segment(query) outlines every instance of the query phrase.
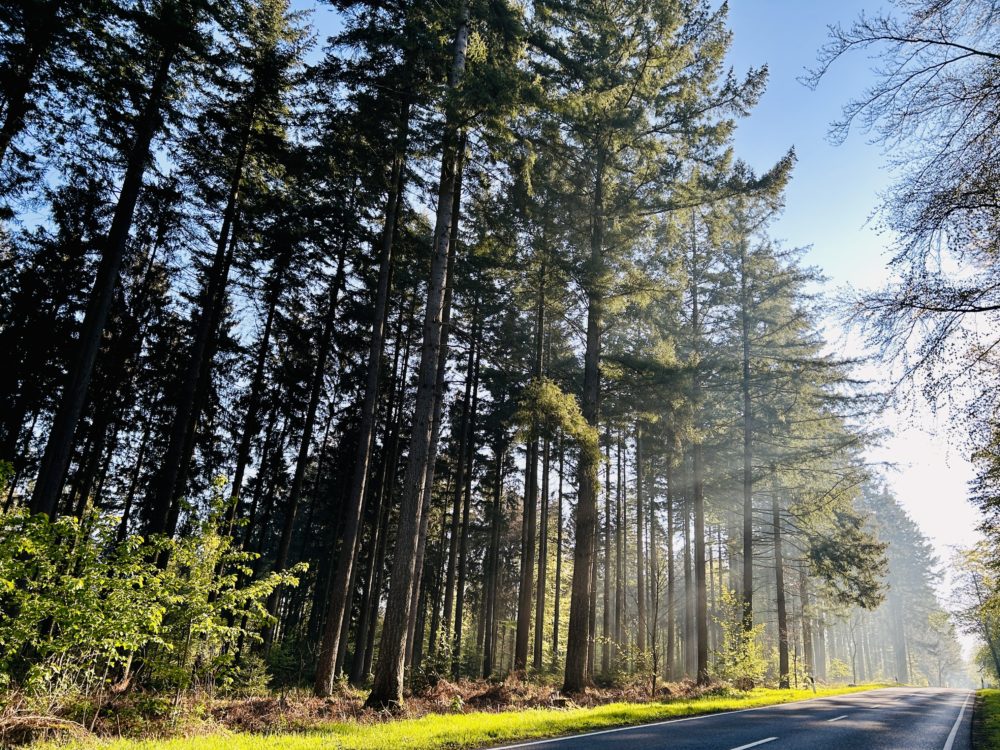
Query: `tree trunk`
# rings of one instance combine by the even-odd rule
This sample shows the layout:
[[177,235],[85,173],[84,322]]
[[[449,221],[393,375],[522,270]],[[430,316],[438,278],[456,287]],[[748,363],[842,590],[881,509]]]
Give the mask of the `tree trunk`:
[[446,633],[451,631],[459,553],[459,539],[461,531],[462,503],[465,485],[465,455],[469,439],[469,430],[471,418],[471,398],[473,382],[473,371],[475,364],[476,348],[470,335],[465,376],[465,384],[457,450],[455,465],[455,474],[450,522],[448,561],[446,571],[443,619],[443,626]]
[[598,566],[599,562],[597,551],[599,547],[599,525],[595,513],[595,524],[594,553],[592,557],[591,576],[590,607],[588,615],[588,637],[587,668],[586,679],[591,683],[596,672],[597,620],[597,604],[598,594],[597,587],[599,575]]
[[[675,593],[676,587],[674,542],[675,538],[675,516],[673,484],[673,450],[669,443],[665,459],[666,501],[667,513],[667,546],[666,550],[667,558],[667,636],[665,662],[666,668],[666,677],[669,681],[674,679],[675,632]],[[672,433],[668,432],[667,440],[672,442],[673,438]]]
[[[583,448],[578,463],[578,498],[575,530],[576,538],[566,661],[563,689],[569,693],[578,693],[585,687],[588,649],[588,625],[595,554],[599,455]],[[603,250],[605,225],[603,192],[604,188],[605,154],[598,153],[593,196],[590,255],[587,282],[588,316],[587,325],[582,406],[583,417],[595,431],[598,427],[599,414],[601,334],[604,304],[602,282],[604,263]]]
[[428,643],[428,652],[432,657],[436,652],[440,639],[440,624],[444,585],[440,571],[443,567],[444,557],[445,541],[447,530],[445,500],[442,504],[440,516],[440,534],[438,539],[436,559],[437,564],[434,570],[435,593],[432,604],[431,621]]
[[385,564],[385,557],[389,532],[389,518],[388,497],[384,497],[380,516],[377,521],[378,526],[377,543],[372,571],[373,580],[370,585],[370,596],[365,604],[366,608],[363,619],[363,624],[359,623],[355,647],[361,654],[357,665],[352,665],[352,671],[357,672],[354,684],[359,685],[370,674],[374,656],[374,645],[381,598]]
[[212,263],[203,289],[190,352],[178,395],[167,446],[160,471],[154,484],[149,514],[146,520],[145,533],[173,535],[176,523],[178,499],[183,493],[185,477],[194,448],[195,433],[201,414],[205,393],[210,384],[211,363],[215,352],[229,274],[237,238],[235,227],[238,219],[245,165],[256,112],[252,108],[243,127],[238,155],[230,181],[226,205]]
[[369,343],[366,378],[352,480],[345,508],[344,523],[341,533],[341,551],[330,586],[327,613],[317,665],[314,689],[316,696],[329,696],[333,689],[336,665],[336,655],[340,641],[343,613],[347,603],[354,562],[352,553],[358,536],[371,457],[378,397],[378,387],[388,306],[392,264],[392,249],[403,189],[409,128],[410,101],[404,98],[394,150],[392,170],[380,244],[378,273],[371,338]]
[[249,463],[253,440],[260,431],[260,409],[264,384],[264,375],[277,304],[283,284],[282,278],[284,271],[283,264],[272,270],[269,286],[268,303],[263,329],[259,341],[249,395],[244,411],[244,419],[240,438],[231,490],[226,526],[227,530],[231,530],[236,517],[246,469]]
[[603,636],[601,670],[604,675],[610,674],[611,668],[611,644],[613,640],[611,596],[612,526],[611,483],[610,479],[611,463],[610,449],[611,441],[609,426],[605,437],[607,445],[605,458],[604,517],[604,564],[603,587],[603,606],[602,610],[603,620]]
[[[490,677],[494,670],[497,650],[496,643],[497,612],[496,607],[499,574],[499,553],[504,452],[497,446],[494,450],[496,465],[495,480],[490,515],[490,535],[486,584],[486,628],[484,641],[482,674],[484,678]],[[502,653],[502,646],[498,653]]]
[[152,140],[161,127],[160,114],[172,65],[179,50],[176,38],[161,53],[148,97],[136,127],[135,138],[130,150],[119,196],[93,288],[90,295],[70,373],[51,427],[32,496],[29,510],[34,514],[43,513],[54,519],[56,515],[58,500],[69,464],[75,431],[83,410],[105,327],[109,316],[144,174],[149,159]]
[[684,475],[683,526],[684,556],[683,560],[684,612],[684,622],[682,646],[684,653],[684,674],[689,677],[695,676],[697,672],[697,634],[695,628],[695,604],[692,543],[692,488],[689,482],[690,473],[687,469],[687,457],[685,457]]
[[[287,566],[290,546],[310,452],[317,411],[324,392],[327,361],[330,352],[337,315],[339,293],[344,281],[347,245],[346,241],[342,244],[336,271],[329,294],[329,299],[313,370],[309,398],[291,485],[288,496],[281,534],[272,572],[283,572]],[[277,587],[268,598],[267,610],[270,615],[275,616],[281,599],[281,591]],[[267,627],[264,634],[264,651],[268,652],[273,636],[273,627]]]
[[753,485],[752,462],[752,404],[750,388],[751,380],[750,343],[750,304],[747,274],[746,240],[740,239],[740,308],[742,353],[741,372],[741,389],[743,410],[742,419],[742,490],[743,494],[742,511],[742,561],[743,567],[742,590],[742,623],[744,632],[749,632],[753,626]]
[[563,535],[563,492],[564,470],[564,455],[563,436],[560,432],[558,447],[559,459],[558,467],[557,514],[555,576],[554,607],[554,617],[552,635],[552,654],[553,664],[559,657],[559,637],[561,598]]
[[615,494],[615,509],[616,513],[615,532],[615,613],[614,636],[615,651],[614,656],[614,668],[619,670],[623,668],[622,660],[627,652],[624,625],[626,616],[625,581],[626,553],[625,526],[625,496],[623,454],[622,439],[620,433],[617,444],[617,464]]
[[478,343],[477,329],[474,325],[471,345],[476,352],[473,373],[472,401],[469,416],[467,447],[467,455],[463,457],[467,462],[464,485],[464,497],[458,567],[458,576],[455,607],[453,655],[453,675],[457,681],[460,673],[466,580],[468,573],[468,550],[470,519],[472,476],[475,447],[474,439],[476,414],[478,407],[479,374],[481,347]]
[[[696,435],[691,445],[692,467],[691,507],[693,516],[694,568],[696,648],[696,679],[699,684],[705,684],[709,681],[708,666],[708,627],[706,573],[704,475],[702,438]],[[694,366],[692,374],[691,399],[696,419],[701,416],[701,388],[700,355],[702,330],[700,288],[700,271],[697,258],[697,238],[694,214],[692,212],[691,231],[691,331]]]
[[541,498],[539,522],[539,545],[536,588],[533,668],[539,672],[543,667],[543,658],[545,611],[547,576],[549,502],[550,441],[547,434],[543,441],[542,450],[542,467]]
[[786,601],[784,582],[784,567],[782,551],[782,540],[780,508],[778,498],[778,486],[775,480],[772,490],[772,517],[776,595],[779,642],[779,688],[786,690],[789,686],[789,661]]
[[[457,217],[453,216],[453,201],[457,175],[457,135],[449,124],[442,159],[442,171],[435,226],[434,250],[428,288],[423,340],[406,473],[403,484],[396,548],[373,688],[365,705],[381,708],[402,704],[405,652],[417,541],[421,512],[421,495],[429,457],[433,410],[439,394],[435,388],[448,260],[451,224]],[[455,40],[453,64],[448,86],[454,90],[464,72],[469,33],[469,9],[463,2]]]
[[703,464],[703,446],[696,441],[692,447],[693,503],[693,519],[695,592],[696,606],[695,614],[697,647],[697,680],[699,684],[705,684],[709,681],[708,664],[708,628],[706,582],[705,518]]
[[799,590],[802,624],[803,658],[804,671],[807,676],[815,676],[815,661],[809,598],[808,578],[804,569],[799,570]]
[[[439,349],[435,390],[438,395],[434,407],[426,472],[423,485],[420,523],[417,541],[415,572],[411,597],[411,609],[407,636],[406,663],[410,663],[416,620],[415,608],[419,598],[428,524],[432,498],[445,397],[448,345],[451,329],[451,315],[454,284],[450,280],[445,289],[442,317],[441,343]],[[456,179],[452,210],[452,216],[460,216],[464,155],[466,142],[464,133],[460,136],[457,154]],[[451,225],[447,266],[448,280],[452,279],[458,248],[458,218]]]
[[116,542],[121,543],[126,538],[135,497],[138,487],[141,470],[144,464],[146,452],[149,444],[152,424],[152,420],[144,420],[142,436],[135,459],[123,508],[122,515],[116,534]]
[[[368,554],[367,573],[364,577],[363,593],[355,635],[355,645],[349,677],[350,683],[355,686],[362,684],[366,676],[367,642],[366,636],[370,617],[377,616],[377,607],[372,607],[373,596],[379,595],[375,590],[375,561],[384,538],[382,520],[384,515],[383,507],[391,501],[391,484],[398,448],[400,425],[400,412],[405,394],[413,316],[413,305],[408,318],[402,305],[397,319],[389,401],[386,407],[384,444],[379,467],[375,470],[380,480],[375,489],[368,488],[363,502],[364,508],[369,508],[369,504],[374,504],[369,513],[372,519],[372,528],[367,546]],[[342,632],[340,642],[342,646],[349,633]],[[407,332],[404,336],[404,320],[408,321]],[[345,611],[353,605],[345,602]],[[359,565],[360,561],[356,560],[352,567]],[[352,593],[349,586],[349,600]],[[343,649],[338,645],[338,653]]]
[[638,630],[636,636],[636,646],[640,659],[646,648],[646,632],[647,628],[646,595],[644,534],[643,457],[643,437],[641,424],[636,424],[636,483],[637,535],[636,539],[637,557],[636,579],[637,587],[637,606]]
[[826,667],[827,659],[826,636],[826,627],[822,614],[816,619],[815,642],[815,676],[820,682],[825,682],[827,678]]

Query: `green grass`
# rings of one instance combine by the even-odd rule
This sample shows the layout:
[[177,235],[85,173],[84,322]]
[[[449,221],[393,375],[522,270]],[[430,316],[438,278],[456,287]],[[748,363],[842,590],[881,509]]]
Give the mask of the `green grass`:
[[757,689],[750,692],[707,696],[696,699],[646,703],[615,703],[591,708],[535,709],[495,713],[431,714],[419,718],[368,724],[352,722],[323,725],[307,732],[264,735],[220,733],[202,736],[161,740],[117,740],[72,744],[76,748],[96,748],[102,750],[304,750],[426,750],[476,748],[512,742],[697,715],[773,705],[819,697],[870,690],[875,686],[823,689],[818,691]]
[[990,750],[995,749],[1000,750],[1000,690],[994,689],[987,689],[977,691],[977,699],[974,735],[974,746],[979,750]]

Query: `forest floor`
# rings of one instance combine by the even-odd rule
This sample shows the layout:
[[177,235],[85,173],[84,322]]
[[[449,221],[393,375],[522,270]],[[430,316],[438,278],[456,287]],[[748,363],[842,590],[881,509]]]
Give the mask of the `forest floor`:
[[973,722],[973,746],[975,750],[1000,750],[1000,690],[992,689],[978,690],[976,700]]
[[[560,695],[555,687],[509,679],[501,683],[442,681],[407,700],[404,711],[393,713],[364,710],[364,693],[345,688],[332,698],[318,699],[290,693],[283,696],[239,699],[185,698],[165,712],[132,702],[103,706],[94,720],[79,715],[72,725],[24,725],[20,740],[33,739],[36,745],[84,750],[254,750],[265,747],[269,750],[384,750],[427,750],[477,748],[510,742],[724,711],[745,709],[871,689],[876,685],[782,690],[760,688],[745,692],[723,687],[698,688],[691,683],[660,685],[655,698],[651,698],[648,684],[591,690],[570,700]],[[0,746],[18,741],[18,731],[3,732],[5,718],[0,717]],[[8,730],[17,729],[16,714],[7,714]]]

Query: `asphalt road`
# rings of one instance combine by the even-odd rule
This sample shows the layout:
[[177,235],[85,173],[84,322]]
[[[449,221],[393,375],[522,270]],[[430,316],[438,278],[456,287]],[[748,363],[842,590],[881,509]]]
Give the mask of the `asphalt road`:
[[969,750],[974,692],[967,690],[923,688],[889,688],[856,694],[837,696],[781,705],[595,732],[556,739],[526,742],[504,746],[504,750],[527,748],[534,750],[606,750],[627,748],[638,750],[801,750]]

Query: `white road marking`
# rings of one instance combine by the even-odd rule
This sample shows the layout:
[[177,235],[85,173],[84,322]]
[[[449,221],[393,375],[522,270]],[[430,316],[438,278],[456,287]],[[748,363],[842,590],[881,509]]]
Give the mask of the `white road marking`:
[[962,705],[957,718],[949,734],[945,744],[943,750],[952,750],[953,745],[955,740],[968,703],[972,693],[968,693],[965,700]]
[[842,715],[834,718],[828,719],[827,722],[835,722],[848,717],[848,715]]
[[771,742],[778,739],[777,737],[771,737],[734,748],[731,750],[747,750],[751,748]]
[[[581,739],[581,738],[629,731],[644,730],[670,724],[675,724],[692,721],[706,720],[743,713],[784,708],[793,708],[798,705],[821,701],[836,702],[831,700],[842,696],[820,696],[799,701],[790,701],[786,703],[754,707],[672,719],[581,733],[500,746],[495,750],[519,750],[523,748]],[[859,696],[885,689],[876,688],[870,691],[860,691],[855,694],[849,694],[850,697]]]

